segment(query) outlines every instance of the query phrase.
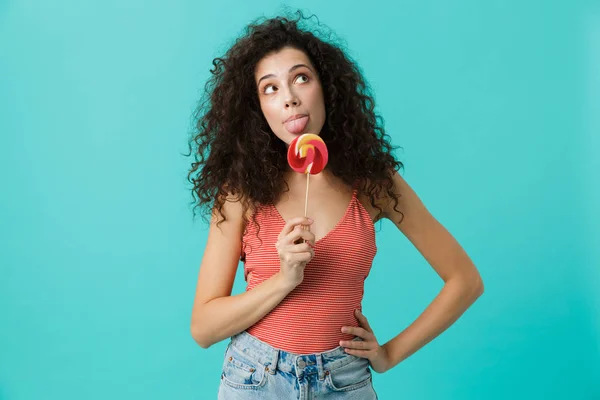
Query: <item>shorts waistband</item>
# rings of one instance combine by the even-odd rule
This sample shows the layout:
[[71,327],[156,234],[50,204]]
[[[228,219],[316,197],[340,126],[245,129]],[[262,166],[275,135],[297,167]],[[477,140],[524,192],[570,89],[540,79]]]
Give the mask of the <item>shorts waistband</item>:
[[[344,366],[360,358],[359,357],[346,353],[341,345],[335,348],[324,352],[309,354],[299,354],[287,352],[273,347],[257,338],[245,331],[243,331],[231,337],[231,341],[228,346],[232,346],[237,350],[264,366],[266,370],[272,374],[275,374],[277,370],[293,374],[299,377],[304,374],[319,374],[319,379],[323,379],[328,372]],[[359,336],[352,340],[362,340]]]

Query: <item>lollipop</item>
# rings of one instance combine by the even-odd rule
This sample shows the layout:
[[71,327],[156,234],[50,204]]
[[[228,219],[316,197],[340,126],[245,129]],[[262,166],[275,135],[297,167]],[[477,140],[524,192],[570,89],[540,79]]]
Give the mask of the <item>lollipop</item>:
[[306,133],[294,139],[289,146],[287,156],[288,162],[291,168],[296,172],[306,174],[307,184],[306,188],[305,209],[305,218],[307,215],[308,199],[309,179],[310,175],[320,173],[326,165],[328,160],[328,151],[326,146],[322,139],[317,134]]
[[318,135],[307,133],[295,138],[291,143],[288,149],[287,157],[290,167],[296,172],[308,174],[317,174],[321,172],[327,164],[328,158],[328,153],[326,145]]

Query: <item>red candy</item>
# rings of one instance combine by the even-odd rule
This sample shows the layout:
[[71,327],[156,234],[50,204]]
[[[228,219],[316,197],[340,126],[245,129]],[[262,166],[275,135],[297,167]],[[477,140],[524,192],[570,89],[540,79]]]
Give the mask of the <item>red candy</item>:
[[287,155],[288,163],[293,170],[300,173],[311,174],[317,174],[321,172],[327,164],[328,158],[328,151],[326,146],[322,139],[317,134],[306,133],[294,139],[289,146]]

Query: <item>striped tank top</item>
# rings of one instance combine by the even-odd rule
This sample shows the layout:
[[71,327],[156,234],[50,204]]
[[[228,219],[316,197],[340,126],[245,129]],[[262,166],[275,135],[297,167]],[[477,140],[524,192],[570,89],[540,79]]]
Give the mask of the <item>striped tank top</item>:
[[[362,309],[361,304],[364,291],[364,282],[369,273],[377,250],[373,223],[369,214],[357,197],[357,190],[353,189],[351,200],[342,218],[332,230],[315,243],[315,255],[305,267],[303,282],[292,291],[272,310],[255,324],[248,328],[247,332],[273,347],[297,354],[307,354],[325,351],[339,346],[339,340],[352,340],[355,336],[341,332],[341,326],[360,326],[353,311]],[[251,218],[243,237],[242,254],[244,261],[244,273],[247,283],[247,292],[280,271],[280,262],[275,243],[286,222],[272,203],[257,207],[255,218],[260,227],[257,237],[257,227]],[[251,271],[251,278],[248,283],[247,278]]]

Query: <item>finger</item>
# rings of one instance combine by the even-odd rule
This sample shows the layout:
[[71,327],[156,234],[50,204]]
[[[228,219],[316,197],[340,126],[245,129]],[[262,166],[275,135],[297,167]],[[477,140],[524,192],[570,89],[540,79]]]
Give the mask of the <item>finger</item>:
[[279,240],[280,239],[288,235],[296,226],[309,225],[313,222],[306,217],[297,217],[291,219],[287,221],[282,230],[279,236]]
[[347,348],[363,350],[370,350],[373,348],[373,344],[369,341],[364,341],[355,340],[351,341],[340,341],[340,346]]
[[289,257],[287,261],[292,264],[303,263],[307,263],[311,260],[313,256],[312,253],[308,252],[302,252],[300,253],[288,253]]
[[371,332],[370,332],[366,330],[362,327],[342,327],[342,332],[345,333],[357,336],[364,339],[369,339],[370,337]]
[[300,239],[310,242],[314,246],[315,237],[313,233],[309,231],[302,229],[298,224],[292,231],[285,236],[285,241],[289,244],[294,243]]
[[367,350],[361,350],[348,348],[344,348],[344,351],[349,354],[362,358],[368,358],[371,353]]
[[305,243],[309,243],[314,249],[315,243],[315,238],[313,233],[307,232],[309,233],[308,235],[304,234],[299,238],[293,241],[294,244]]
[[296,253],[298,254],[294,257],[297,257],[298,261],[307,263],[310,262],[313,256],[312,253],[309,253],[305,252],[303,253]]
[[367,330],[371,332],[373,332],[372,328],[370,326],[366,317],[358,309],[354,311],[361,326],[365,328]]
[[308,242],[314,247],[315,245],[315,235],[309,230],[305,230],[303,234],[303,238]]
[[285,250],[291,253],[301,253],[306,252],[310,253],[312,250],[311,245],[308,243],[301,243],[299,244],[295,244],[286,246]]
[[285,234],[284,241],[288,244],[292,244],[301,243],[302,241],[300,240],[302,236],[303,229],[300,225],[296,225],[286,236]]

